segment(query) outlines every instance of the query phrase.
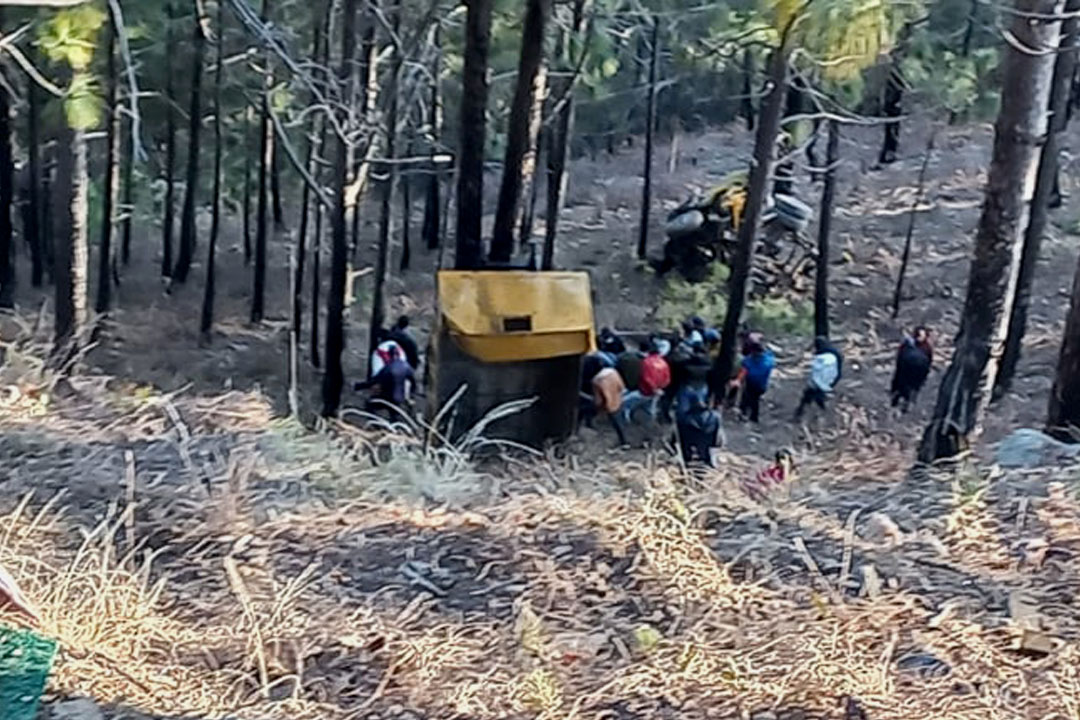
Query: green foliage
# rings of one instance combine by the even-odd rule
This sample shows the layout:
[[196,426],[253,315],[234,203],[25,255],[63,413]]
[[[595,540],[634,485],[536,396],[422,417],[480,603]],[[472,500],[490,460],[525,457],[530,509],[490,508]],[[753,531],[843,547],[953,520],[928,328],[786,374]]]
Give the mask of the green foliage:
[[87,4],[63,10],[54,14],[48,21],[42,24],[38,37],[38,45],[47,58],[55,63],[64,63],[76,72],[88,69],[93,59],[97,35],[107,19],[105,13],[95,5]]
[[68,125],[72,128],[82,130],[88,130],[97,126],[102,115],[102,101],[97,91],[97,84],[93,76],[85,72],[78,72],[73,76],[64,100],[64,110]]
[[747,321],[752,328],[770,334],[809,336],[813,334],[813,304],[805,301],[794,301],[782,298],[764,298],[750,302],[747,307]]
[[961,57],[951,50],[933,45],[925,35],[920,43],[904,60],[902,66],[905,79],[918,93],[934,105],[955,114],[969,114],[979,117],[987,117],[994,114],[998,97],[993,75],[998,63],[999,54],[996,48],[981,48],[973,50],[967,58]]

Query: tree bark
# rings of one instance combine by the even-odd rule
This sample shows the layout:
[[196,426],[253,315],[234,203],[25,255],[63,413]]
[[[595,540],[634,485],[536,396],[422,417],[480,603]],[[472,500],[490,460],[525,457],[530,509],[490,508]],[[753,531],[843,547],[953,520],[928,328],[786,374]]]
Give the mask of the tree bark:
[[1060,20],[1042,19],[1061,14],[1063,0],[1016,0],[1011,30],[1017,44],[1033,50],[1019,50],[1009,44],[1002,63],[1003,89],[983,209],[976,235],[976,243],[966,299],[952,362],[941,384],[934,415],[923,436],[918,458],[925,462],[954,457],[968,448],[970,436],[977,432],[995,380],[1017,282],[1023,234],[1034,189],[1040,148],[1048,126],[1046,115],[1054,66],[1054,55],[1060,39]]
[[830,337],[829,311],[829,287],[830,237],[835,191],[839,147],[840,125],[836,120],[829,120],[824,179],[818,235],[818,253],[816,261],[815,296],[815,336]]
[[531,241],[538,187],[537,177],[540,153],[549,131],[543,128],[543,110],[547,93],[547,79],[548,73],[546,63],[541,62],[536,81],[533,85],[532,104],[530,108],[527,150],[522,162],[521,172],[522,178],[522,196],[525,200],[519,203],[515,224],[519,229],[519,245],[523,248]]
[[[401,228],[402,250],[399,269],[403,272],[409,269],[411,262],[411,230],[410,213],[412,201],[410,179],[406,174],[400,178],[401,202]],[[407,157],[412,155],[411,143],[406,150]]]
[[[270,59],[268,51],[264,56],[264,86],[261,95],[260,124],[260,156],[258,174],[258,185],[255,248],[254,255],[253,293],[250,319],[252,323],[262,322],[265,315],[265,295],[269,224],[269,184],[273,159],[273,131],[270,120],[270,95],[273,80],[270,68]],[[264,22],[269,18],[270,0],[263,0],[261,17]]]
[[456,268],[465,270],[480,268],[483,263],[482,220],[483,216],[483,179],[486,136],[486,110],[489,92],[487,79],[493,0],[467,0],[467,11],[461,106],[458,183],[457,187]]
[[245,108],[243,125],[245,149],[244,161],[243,214],[242,222],[244,257],[245,266],[251,263],[253,253],[251,226],[251,195],[252,155],[254,151],[251,140],[252,108]]
[[[442,50],[441,41],[441,25],[436,22],[431,42],[435,50],[433,65],[431,72],[429,107],[429,138],[431,146],[430,152],[433,159],[437,155],[442,136],[443,112],[440,88]],[[433,162],[430,174],[426,179],[425,206],[422,230],[422,235],[428,249],[433,250],[440,246],[441,236],[441,174],[437,165]]]
[[6,87],[0,88],[0,308],[10,309],[14,307],[15,293],[14,252],[12,214],[15,196],[15,174],[12,147],[12,134],[13,128],[11,115],[12,99]]
[[213,96],[214,136],[214,153],[211,226],[208,244],[204,294],[201,311],[200,324],[200,337],[205,344],[209,344],[212,339],[212,332],[216,286],[216,248],[220,228],[223,149],[221,107],[221,97],[223,73],[225,28],[224,19],[224,2],[219,2],[217,13],[217,41]]
[[27,206],[24,216],[23,230],[29,247],[31,262],[31,286],[40,287],[43,282],[45,259],[44,244],[46,239],[42,230],[42,174],[39,132],[40,114],[40,90],[34,79],[28,79],[27,84],[28,107],[27,118],[27,131],[28,179],[26,191]]
[[1061,345],[1056,373],[1050,396],[1047,425],[1047,432],[1061,440],[1069,442],[1077,442],[1080,438],[1080,365],[1080,262],[1078,262],[1072,288],[1071,302]]
[[741,113],[744,119],[748,131],[754,131],[755,127],[755,117],[753,99],[753,78],[755,71],[754,57],[750,48],[744,50],[742,61],[743,78],[742,97],[740,105]]
[[645,136],[645,151],[641,212],[637,250],[637,258],[644,260],[647,256],[651,203],[651,194],[654,136],[656,123],[657,85],[657,73],[659,53],[659,18],[654,16],[652,20],[651,45],[648,80],[649,86],[647,106]]
[[132,134],[132,125],[129,121],[126,142],[121,150],[123,183],[122,192],[121,249],[120,257],[122,265],[126,266],[130,263],[133,217],[135,211],[134,190],[135,139]]
[[894,319],[899,315],[905,280],[911,254],[915,224],[919,205],[922,201],[924,194],[925,180],[928,167],[934,147],[936,135],[934,130],[928,140],[916,187],[916,194],[911,207],[900,268],[893,296],[892,315]]
[[755,244],[760,227],[771,175],[776,156],[776,148],[787,85],[787,51],[784,45],[773,51],[768,64],[768,90],[760,109],[746,204],[732,266],[729,288],[728,306],[721,334],[721,347],[713,369],[713,382],[714,392],[726,386],[734,368],[738,332],[746,302]]
[[[396,151],[399,103],[398,90],[404,59],[399,48],[391,43],[393,54],[389,80],[387,88],[388,102],[384,126],[385,131],[384,150],[388,162],[384,171],[386,177],[382,190],[376,262],[374,268],[372,307],[369,328],[369,357],[375,352],[379,343],[378,331],[386,326],[386,314],[385,287],[389,273],[389,261],[392,230],[392,201],[397,180]],[[403,10],[400,0],[394,15],[394,33],[399,33]]]
[[182,212],[178,255],[172,278],[174,282],[182,284],[186,282],[196,247],[196,214],[199,178],[200,135],[202,120],[201,96],[202,70],[204,59],[205,38],[203,32],[201,12],[202,0],[194,0],[193,5],[194,10],[191,70],[192,78],[189,112],[189,129],[186,183]]
[[271,192],[273,219],[275,228],[285,228],[281,186],[281,173],[279,153],[277,147],[276,139],[271,135],[271,158],[270,162],[271,182]]
[[1000,398],[1010,390],[1021,354],[1031,300],[1032,286],[1044,236],[1049,222],[1049,210],[1057,175],[1060,138],[1066,127],[1066,111],[1071,81],[1076,65],[1075,48],[1078,24],[1075,15],[1080,9],[1080,0],[1068,0],[1065,13],[1070,16],[1062,24],[1062,49],[1056,57],[1049,103],[1050,129],[1041,151],[1034,193],[1030,209],[1030,217],[1025,233],[1016,292],[1010,315],[1008,330],[1000,369],[994,386],[994,398]]
[[[322,386],[322,416],[327,417],[337,416],[344,382],[342,356],[345,346],[344,320],[343,316],[347,270],[346,194],[348,177],[348,143],[339,134],[335,133],[337,147],[334,169],[334,183],[336,198],[332,221],[331,278],[330,290],[327,300],[325,368]],[[338,79],[341,87],[348,87],[356,46],[355,28],[357,0],[343,0],[342,45],[341,61]]]
[[[527,158],[531,146],[535,148],[535,139],[539,129],[538,114],[533,112],[537,95],[542,99],[545,74],[542,70],[545,32],[551,8],[551,0],[527,0],[523,29],[516,88],[511,104],[502,177],[489,257],[493,263],[508,263],[511,259],[514,247],[514,232],[520,217],[524,174],[527,170]],[[535,149],[530,164],[535,170]],[[533,122],[533,115],[537,115],[537,122]]]
[[121,129],[118,96],[118,70],[116,60],[116,34],[120,30],[109,8],[110,22],[106,27],[107,38],[106,47],[106,94],[104,105],[107,126],[106,161],[102,197],[102,222],[99,252],[95,312],[104,315],[110,310],[112,299],[114,256],[113,239],[115,227],[115,215],[119,186],[119,169]]
[[[163,250],[161,271],[162,277],[170,277],[173,267],[173,238],[175,203],[174,196],[174,185],[176,141],[175,103],[174,73],[166,71],[165,105],[166,121],[166,188],[164,201]],[[169,0],[166,5],[167,16],[166,25],[166,57],[173,58],[176,52],[173,27],[175,20],[175,0]]]
[[[567,164],[573,132],[575,114],[573,88],[573,77],[561,79],[555,86],[555,98],[565,98],[550,130],[551,140],[547,155],[547,192],[545,218],[545,233],[541,266],[543,270],[553,270],[555,265],[555,245],[557,237],[559,219],[563,208],[568,187]],[[569,36],[561,37],[563,72],[569,71],[575,64],[570,52],[572,38],[580,35],[583,29],[585,0],[574,0]]]
[[87,320],[88,250],[88,194],[89,186],[86,137],[83,131],[72,129],[64,122],[58,138],[56,181],[53,186],[57,196],[53,204],[57,212],[55,271],[55,316],[53,361],[61,365],[67,362],[78,349],[77,344],[82,337]]

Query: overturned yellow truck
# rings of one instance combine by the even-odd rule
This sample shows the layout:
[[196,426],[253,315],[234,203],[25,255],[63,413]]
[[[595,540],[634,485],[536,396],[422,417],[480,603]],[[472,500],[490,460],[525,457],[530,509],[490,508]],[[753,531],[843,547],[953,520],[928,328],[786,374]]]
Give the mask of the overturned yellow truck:
[[[574,431],[577,415],[582,357],[596,349],[591,284],[587,272],[479,271],[440,271],[437,276],[437,320],[428,354],[427,392],[429,421],[440,417],[440,433],[452,440],[467,432],[494,409],[511,401],[535,399],[526,409],[496,420],[483,433],[489,439],[509,440],[537,447],[549,440],[564,440]],[[463,386],[465,392],[453,400]]]

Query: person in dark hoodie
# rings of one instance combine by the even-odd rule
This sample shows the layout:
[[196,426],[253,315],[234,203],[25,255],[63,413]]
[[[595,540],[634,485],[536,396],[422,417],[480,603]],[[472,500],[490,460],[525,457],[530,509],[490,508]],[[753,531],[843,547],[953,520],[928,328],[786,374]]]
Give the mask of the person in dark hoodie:
[[410,323],[408,316],[402,315],[397,321],[393,329],[389,332],[388,337],[399,345],[409,365],[415,370],[419,369],[420,361],[420,354],[418,345],[412,333],[409,329]]
[[681,453],[684,461],[688,465],[696,461],[713,468],[712,449],[722,447],[723,443],[722,424],[719,413],[709,408],[706,399],[695,394],[686,393],[689,399],[684,407],[682,402],[676,413],[676,422]]
[[905,336],[898,351],[895,370],[891,386],[891,407],[899,407],[902,413],[906,413],[917,398],[928,377],[932,364],[933,351],[928,332],[925,328],[919,327],[912,336]]

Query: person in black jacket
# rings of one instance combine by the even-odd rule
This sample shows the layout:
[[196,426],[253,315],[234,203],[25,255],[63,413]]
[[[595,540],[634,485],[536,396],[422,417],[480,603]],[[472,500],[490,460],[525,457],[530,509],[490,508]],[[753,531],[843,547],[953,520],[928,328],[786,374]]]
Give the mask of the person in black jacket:
[[403,315],[397,321],[394,327],[388,334],[388,339],[397,343],[401,348],[405,356],[405,359],[413,370],[418,369],[420,364],[420,355],[418,345],[409,328],[410,322],[409,318]]
[[928,377],[932,363],[932,351],[927,338],[921,345],[917,337],[905,336],[897,354],[896,367],[891,386],[891,407],[899,407],[905,414],[917,398]]

